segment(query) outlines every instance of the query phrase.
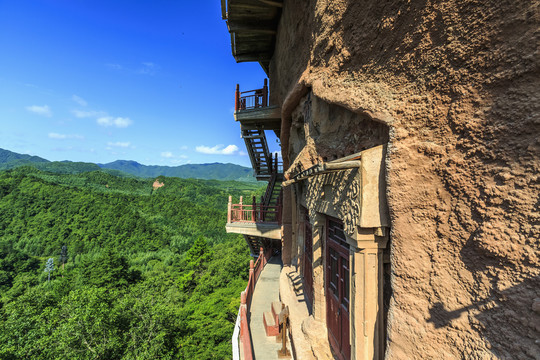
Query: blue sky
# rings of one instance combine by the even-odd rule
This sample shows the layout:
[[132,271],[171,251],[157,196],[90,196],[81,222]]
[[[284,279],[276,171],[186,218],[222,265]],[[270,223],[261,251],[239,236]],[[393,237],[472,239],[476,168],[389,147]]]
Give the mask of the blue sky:
[[[228,162],[250,166],[238,124],[233,121],[234,87],[238,82],[243,90],[261,88],[265,74],[257,63],[236,63],[231,55],[230,36],[222,19],[219,0],[182,1],[164,0],[143,1],[97,0],[0,0],[0,148],[40,156],[50,160],[65,160],[104,163],[119,159],[134,160],[144,164],[169,165],[173,166],[188,163]],[[269,142],[272,151],[279,150],[274,136]]]

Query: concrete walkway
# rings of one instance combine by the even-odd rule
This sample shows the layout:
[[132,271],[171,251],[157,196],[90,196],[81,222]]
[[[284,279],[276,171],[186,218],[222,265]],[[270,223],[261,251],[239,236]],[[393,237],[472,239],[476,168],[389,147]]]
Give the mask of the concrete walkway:
[[280,273],[282,265],[281,260],[279,256],[274,256],[269,261],[261,273],[255,287],[254,293],[252,299],[249,324],[255,358],[256,360],[277,359],[277,352],[281,347],[281,343],[276,343],[275,336],[267,337],[266,335],[263,322],[263,313],[271,310],[271,302],[279,300],[279,285]]

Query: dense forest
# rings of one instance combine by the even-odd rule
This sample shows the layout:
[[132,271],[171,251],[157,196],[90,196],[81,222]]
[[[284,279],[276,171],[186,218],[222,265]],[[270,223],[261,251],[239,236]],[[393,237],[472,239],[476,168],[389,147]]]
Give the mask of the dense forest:
[[224,359],[232,357],[230,340],[239,305],[239,294],[245,288],[248,272],[249,252],[242,237],[224,232],[228,194],[234,196],[260,194],[262,190],[257,184],[243,182],[208,180],[190,180],[160,177],[161,188],[153,188],[153,181],[117,176],[100,171],[71,174],[44,172],[32,167],[21,167],[0,172],[0,359]]

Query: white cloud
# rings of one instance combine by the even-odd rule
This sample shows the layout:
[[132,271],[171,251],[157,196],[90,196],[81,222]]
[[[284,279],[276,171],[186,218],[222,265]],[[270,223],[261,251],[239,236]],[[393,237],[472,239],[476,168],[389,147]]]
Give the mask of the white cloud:
[[208,154],[232,155],[234,155],[238,153],[239,148],[235,145],[230,144],[224,148],[223,149],[223,145],[217,145],[213,147],[203,146],[198,146],[196,147],[196,151],[201,153]]
[[119,128],[125,128],[129,126],[133,123],[131,119],[127,118],[119,117],[104,116],[97,119],[97,123],[102,126],[108,127],[113,126]]
[[76,110],[72,110],[72,112],[77,118],[81,118],[100,117],[108,115],[104,112],[98,111],[92,111]]
[[174,156],[172,152],[168,151],[164,151],[166,152],[162,152],[161,155],[162,157],[167,158],[172,158]]
[[108,144],[107,145],[111,147],[117,147],[126,148],[130,147],[131,143],[129,142],[108,142]]
[[76,110],[72,110],[72,113],[78,118],[96,118],[97,123],[102,126],[107,127],[111,127],[111,126],[119,128],[124,128],[128,127],[133,124],[132,120],[126,117],[114,117],[109,115],[103,111],[96,111]]
[[48,137],[52,139],[64,140],[67,139],[84,139],[84,137],[80,135],[74,134],[66,134],[52,133],[52,132],[48,134]]
[[81,106],[87,106],[87,102],[83,99],[80,97],[76,95],[73,95],[72,98],[72,100]]
[[50,117],[52,116],[52,112],[48,105],[41,106],[34,105],[26,107],[27,110],[36,114],[48,117]]

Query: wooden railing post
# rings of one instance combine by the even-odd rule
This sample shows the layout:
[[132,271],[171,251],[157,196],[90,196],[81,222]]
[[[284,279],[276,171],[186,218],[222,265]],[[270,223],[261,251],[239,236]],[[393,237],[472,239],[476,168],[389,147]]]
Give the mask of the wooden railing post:
[[261,260],[261,264],[263,268],[266,264],[266,259],[265,259],[263,247],[260,247],[259,257]]
[[252,218],[253,222],[257,222],[256,213],[256,199],[254,195],[252,198]]
[[263,97],[262,106],[264,107],[268,106],[268,89],[267,80],[265,77],[264,81],[263,92]]
[[227,219],[227,223],[231,223],[232,221],[232,196],[229,196],[228,207]]
[[240,209],[240,213],[239,220],[241,221],[245,220],[245,218],[243,208],[243,196],[240,196],[240,202],[239,200]]
[[241,110],[240,109],[240,95],[239,84],[236,85],[235,98],[235,111]]

